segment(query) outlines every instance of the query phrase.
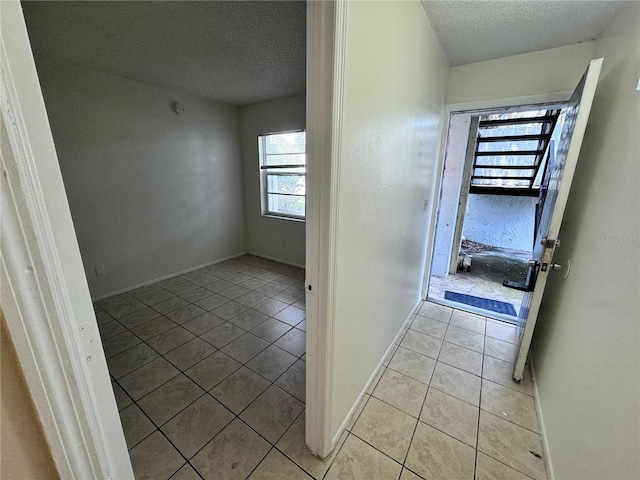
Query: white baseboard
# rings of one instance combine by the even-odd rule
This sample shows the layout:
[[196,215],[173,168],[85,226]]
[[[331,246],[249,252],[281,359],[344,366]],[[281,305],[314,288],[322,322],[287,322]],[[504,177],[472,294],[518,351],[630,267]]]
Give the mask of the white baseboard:
[[555,477],[552,465],[549,446],[541,405],[535,372],[532,356],[529,354],[529,361],[531,372],[531,381],[532,381],[535,403],[540,431],[542,449],[545,468],[548,480],[555,480]]
[[294,266],[300,268],[305,268],[305,265],[301,265],[293,262],[270,256],[261,253],[249,251],[248,253],[255,256],[274,261],[288,265]]
[[361,392],[358,396],[354,404],[332,440],[332,450],[337,445],[340,438],[351,421],[365,395],[389,356],[400,342],[422,302],[421,298],[415,305],[397,333],[392,342],[381,359]]
[[183,270],[179,272],[163,276],[122,289],[106,294],[95,297],[92,297],[92,301],[95,302],[109,297],[127,292],[138,288],[157,283],[157,282],[178,276],[213,265],[224,262],[231,259],[245,255],[249,252],[244,252],[210,262],[194,267]]

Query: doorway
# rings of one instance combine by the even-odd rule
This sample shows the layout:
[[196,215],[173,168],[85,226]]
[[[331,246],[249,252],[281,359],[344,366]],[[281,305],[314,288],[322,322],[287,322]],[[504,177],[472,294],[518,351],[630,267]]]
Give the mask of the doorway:
[[[120,453],[129,451],[135,475],[166,479],[178,471],[194,473],[196,450],[218,435],[237,432],[240,404],[231,405],[251,390],[253,409],[280,396],[272,414],[296,404],[283,428],[304,420],[305,336],[304,269],[286,263],[305,265],[305,225],[299,217],[292,221],[263,217],[260,206],[258,134],[305,129],[305,3],[260,4],[215,2],[177,6],[123,4],[96,6],[54,3],[24,6],[48,109],[74,218],[85,260],[86,272],[96,300],[95,357],[106,367],[92,378],[106,386],[97,399],[118,408],[107,423],[119,432]],[[201,76],[211,67],[214,49],[256,52],[242,32],[248,31],[272,52],[278,50],[277,35],[264,34],[267,27],[286,37],[289,72],[298,73],[300,90],[269,92],[266,68],[260,67],[260,91],[253,93],[240,82],[228,82],[237,64],[227,63],[224,84],[235,83],[236,98],[214,100],[186,86],[192,77],[180,79],[182,86],[161,88],[153,82],[73,63],[63,56],[75,53],[67,44],[60,45],[57,57],[37,53],[54,44],[51,36],[64,19],[73,23],[63,30],[75,37],[94,38],[94,29],[132,39],[106,48],[109,57],[122,60],[138,54],[140,25],[147,31],[158,28],[158,35],[147,35],[143,50],[159,65],[176,65],[147,52],[153,48],[165,52],[167,38],[179,56],[197,55],[193,48],[175,46],[195,38],[207,46],[206,61],[196,63]],[[247,426],[246,413],[241,434],[245,445],[262,448],[271,440],[260,425]],[[181,442],[183,421],[204,417]],[[304,446],[304,429],[297,424],[293,444]],[[211,21],[227,25],[227,38],[235,47],[223,42],[223,28],[212,28]],[[236,473],[256,467],[251,460],[236,464]],[[244,229],[255,231],[255,249]],[[100,249],[105,245],[121,245],[119,251]],[[257,19],[260,29],[249,27],[249,19]],[[259,76],[244,69],[242,79]],[[197,468],[203,477],[211,462]],[[289,19],[288,30],[275,23]],[[76,42],[87,52],[92,43]],[[227,259],[248,250],[255,254]],[[121,471],[112,478],[133,478]],[[273,63],[265,53],[259,60]],[[95,322],[92,312],[82,317]],[[240,395],[231,387],[242,384]],[[254,345],[248,355],[246,340]],[[226,262],[207,266],[214,259]],[[243,28],[234,28],[238,17]],[[101,28],[90,28],[95,20]]]
[[452,112],[449,123],[442,176],[435,237],[427,294],[428,300],[515,324],[524,294],[528,289],[527,263],[531,256],[541,196],[548,181],[547,167],[549,156],[554,156],[564,122],[563,104],[558,103]]

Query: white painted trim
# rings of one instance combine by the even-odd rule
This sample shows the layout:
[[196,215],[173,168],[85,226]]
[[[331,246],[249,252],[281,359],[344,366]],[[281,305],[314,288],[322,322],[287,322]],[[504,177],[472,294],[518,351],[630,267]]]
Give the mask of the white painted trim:
[[345,419],[334,436],[332,441],[335,446],[350,423],[360,404],[375,379],[386,362],[400,343],[413,320],[423,300],[419,300],[409,314],[390,345],[381,359],[351,408]]
[[[61,478],[80,479],[102,478],[133,479],[133,474],[101,346],[95,317],[76,319],[74,302],[90,302],[87,288],[83,290],[84,297],[70,295],[65,274],[70,269],[81,270],[81,264],[63,266],[45,199],[44,184],[59,182],[60,190],[55,192],[56,200],[65,200],[54,207],[69,214],[61,179],[41,178],[31,141],[32,136],[44,136],[51,149],[46,152],[49,160],[56,158],[41,95],[37,88],[37,78],[32,58],[23,56],[29,46],[19,2],[2,2],[3,26],[12,25],[11,31],[0,34],[0,83],[1,115],[4,128],[0,153],[2,161],[2,221],[0,258],[2,279],[0,296],[9,332],[56,467]],[[30,106],[28,121],[21,103],[21,95],[38,95]],[[94,345],[84,347],[80,332],[81,328],[85,331],[87,342]],[[73,231],[70,220],[68,227]]]
[[306,290],[307,320],[306,443],[309,449],[320,458],[328,457],[335,446],[331,433],[333,396],[333,366],[335,307],[335,279],[337,251],[338,191],[341,144],[342,101],[344,73],[347,4],[346,0],[322,2],[307,2],[307,93],[306,116],[307,138],[307,195],[306,230]]
[[443,176],[443,172],[450,127],[451,117],[451,113],[445,110],[443,115],[444,125],[441,134],[441,140],[437,156],[436,172],[440,172],[435,177],[433,184],[433,192],[431,200],[431,207],[429,228],[426,239],[427,243],[424,273],[422,283],[421,297],[423,301],[427,300],[430,277],[434,250],[439,208],[441,195]]
[[457,270],[459,253],[461,248],[464,225],[466,217],[468,205],[475,152],[479,126],[480,116],[471,116],[464,161],[461,184],[458,198],[459,198],[452,244],[450,249],[449,260],[448,274],[455,274]]
[[[331,119],[331,165],[327,223],[328,225],[325,249],[321,249],[320,262],[325,258],[328,266],[326,288],[327,294],[325,304],[320,303],[320,311],[325,308],[326,329],[325,333],[326,359],[327,408],[324,420],[326,430],[325,443],[330,437],[330,433],[333,417],[333,372],[335,324],[336,318],[336,296],[337,284],[336,279],[339,241],[338,236],[340,197],[340,174],[342,158],[342,133],[344,86],[346,62],[346,39],[348,0],[336,0],[335,13],[335,23],[333,35],[334,42],[333,75],[333,93]],[[327,455],[334,449],[337,443],[337,439],[332,439],[331,444],[326,445],[325,449],[330,448]]]
[[552,463],[548,439],[546,430],[544,420],[537,383],[537,379],[532,357],[530,354],[529,359],[530,370],[536,409],[538,418],[543,456],[547,478],[547,480],[555,480],[555,476]]
[[198,270],[236,258],[249,254],[267,259],[278,261],[282,263],[287,263],[280,260],[273,259],[265,256],[248,252],[244,252],[239,254],[235,254],[224,258],[193,267],[174,273],[168,275],[164,275],[151,280],[142,282],[126,288],[117,290],[110,293],[91,298],[95,302],[116,295],[128,292],[134,289],[154,284],[161,281]]
[[492,99],[469,102],[447,104],[446,109],[448,113],[457,113],[464,112],[469,113],[473,111],[477,111],[522,106],[533,106],[541,104],[566,103],[570,98],[573,92],[571,91],[565,91],[550,93],[506,98],[502,99]]

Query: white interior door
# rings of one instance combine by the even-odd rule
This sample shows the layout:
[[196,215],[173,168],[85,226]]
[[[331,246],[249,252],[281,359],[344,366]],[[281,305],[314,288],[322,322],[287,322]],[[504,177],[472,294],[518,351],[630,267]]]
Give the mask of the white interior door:
[[559,242],[558,236],[590,111],[603,60],[603,58],[592,60],[571,98],[567,107],[564,128],[555,158],[550,155],[547,171],[550,176],[547,189],[540,200],[542,210],[534,244],[532,259],[529,263],[529,280],[531,288],[524,296],[518,319],[519,337],[519,347],[515,364],[513,378],[517,381],[521,381],[540,306],[549,273],[562,267],[552,263],[555,250]]

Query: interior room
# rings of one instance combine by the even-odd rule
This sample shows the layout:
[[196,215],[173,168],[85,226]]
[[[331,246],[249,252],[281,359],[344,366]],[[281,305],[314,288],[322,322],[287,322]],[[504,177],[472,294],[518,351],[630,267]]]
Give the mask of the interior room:
[[[127,445],[137,478],[157,477],[158,458],[191,458],[252,403],[256,422],[265,411],[293,409],[279,426],[237,419],[228,428],[254,423],[254,430],[274,443],[302,412],[305,397],[304,198],[305,58],[305,2],[102,3],[30,2],[23,7],[80,248]],[[287,188],[286,181],[301,178],[297,196],[274,194]],[[301,206],[292,211],[282,200],[295,199]],[[279,168],[281,164],[299,164],[302,168]],[[153,444],[153,458],[143,455]],[[215,472],[214,462],[209,464],[204,470]],[[203,393],[216,390],[217,399]]]
[[150,3],[26,2],[23,8],[43,90],[92,298],[97,299],[248,252],[304,268],[304,222],[262,216],[257,135],[300,130],[305,128],[305,10],[303,2],[244,2]]
[[[426,480],[432,478],[478,479],[639,478],[640,414],[639,229],[639,45],[640,2],[581,1],[471,2],[392,1],[282,2],[28,2],[0,1],[2,205],[0,289],[2,329],[2,478],[272,479],[277,478]],[[535,243],[527,273],[534,275],[525,310],[515,325],[427,299],[445,168],[446,129],[454,112],[566,103],[569,134],[562,140],[544,206],[560,204],[539,222],[553,235]]]

